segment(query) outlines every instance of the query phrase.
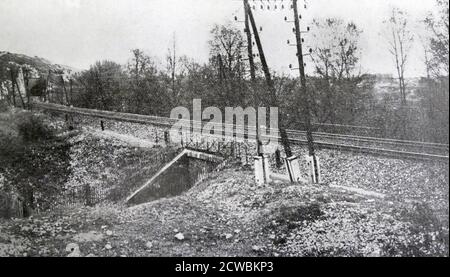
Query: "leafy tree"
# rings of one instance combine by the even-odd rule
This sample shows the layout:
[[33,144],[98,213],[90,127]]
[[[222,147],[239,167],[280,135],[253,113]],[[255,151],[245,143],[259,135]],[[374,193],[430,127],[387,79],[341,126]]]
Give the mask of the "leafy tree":
[[429,67],[433,76],[436,78],[444,76],[449,76],[449,0],[436,0],[437,6],[439,7],[440,11],[438,16],[434,16],[430,14],[425,20],[425,23],[429,30],[431,34],[429,38],[429,49],[431,56]]
[[245,79],[247,67],[243,59],[246,50],[243,36],[241,31],[231,26],[223,26],[215,25],[211,31],[212,38],[209,42],[210,48],[210,56],[209,63],[216,73],[216,79],[219,81],[215,83],[216,87],[215,89],[217,101],[219,107],[232,106],[243,106],[242,99],[245,99]]
[[393,8],[389,19],[384,22],[387,28],[387,33],[385,34],[389,45],[389,51],[394,59],[399,83],[399,88],[401,99],[401,104],[406,105],[407,92],[406,87],[405,76],[404,76],[409,55],[411,49],[414,41],[414,35],[410,29],[410,25],[408,21],[408,14],[405,12],[397,8]]
[[425,62],[427,77],[423,80],[425,89],[422,90],[422,96],[421,105],[423,110],[426,110],[424,117],[427,117],[421,128],[422,132],[426,132],[428,139],[441,142],[448,143],[449,123],[449,80],[448,82],[449,74],[449,0],[437,0],[436,2],[440,12],[435,16],[430,13],[424,21],[428,30],[429,36],[424,44],[425,56]]
[[76,99],[76,104],[80,105],[84,107],[107,110],[122,110],[124,100],[125,96],[123,92],[124,86],[124,81],[127,77],[123,71],[122,66],[112,61],[102,61],[96,63],[90,67],[90,69],[81,73],[76,76],[76,81],[82,85],[83,89]]
[[127,108],[128,112],[158,115],[167,115],[171,112],[167,110],[169,104],[166,91],[162,83],[162,79],[158,72],[156,64],[152,58],[139,49],[132,50],[133,56],[126,66],[128,78],[127,86],[129,93],[127,98],[128,102]]

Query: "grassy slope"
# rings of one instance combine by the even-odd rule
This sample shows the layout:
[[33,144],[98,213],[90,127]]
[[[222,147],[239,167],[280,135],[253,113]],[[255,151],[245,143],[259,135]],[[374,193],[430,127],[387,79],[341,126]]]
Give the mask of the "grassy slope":
[[[326,172],[324,177],[327,184],[350,185],[389,193],[389,197],[383,200],[365,197],[323,186],[275,184],[258,187],[254,184],[252,172],[241,170],[232,165],[180,196],[130,208],[112,204],[89,208],[78,206],[60,209],[29,219],[10,221],[0,221],[0,256],[64,256],[68,254],[65,250],[67,244],[74,242],[79,245],[82,255],[117,256],[285,256],[325,256],[448,255],[448,210],[442,215],[442,207],[448,207],[448,200],[442,196],[448,195],[448,173],[437,165],[431,167],[426,164],[322,152]],[[72,151],[72,166],[81,169],[70,177],[73,182],[77,176],[89,182],[96,182],[101,185],[129,185],[126,180],[139,159],[145,159],[151,153],[128,147],[120,142],[83,136],[77,138]],[[174,237],[179,233],[184,235],[183,241]],[[429,191],[419,184],[425,184],[433,187]],[[433,205],[435,195],[441,200]],[[351,169],[361,165],[356,173]],[[396,189],[389,189],[389,184]]]

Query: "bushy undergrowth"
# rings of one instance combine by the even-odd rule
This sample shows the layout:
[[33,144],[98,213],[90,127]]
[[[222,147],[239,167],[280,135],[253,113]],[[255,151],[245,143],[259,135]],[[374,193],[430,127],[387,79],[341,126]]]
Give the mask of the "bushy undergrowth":
[[45,124],[43,118],[34,114],[29,113],[25,113],[19,115],[16,119],[16,124],[20,135],[24,142],[36,142],[42,140],[46,140],[50,139],[54,137],[54,131],[52,128]]
[[4,183],[1,189],[6,192],[18,194],[24,198],[25,208],[25,215],[29,215],[35,210],[41,211],[50,208],[55,200],[58,196],[61,190],[60,184],[67,178],[69,165],[69,150],[70,146],[63,140],[59,140],[54,135],[56,131],[45,123],[45,119],[41,116],[26,112],[20,112],[18,113],[11,113],[0,120],[9,121],[4,124],[0,124],[0,173],[4,178]]
[[10,107],[6,102],[7,101],[1,101],[0,99],[0,113],[6,112],[8,111]]
[[384,246],[384,251],[389,255],[394,255],[406,257],[424,257],[445,256],[449,256],[449,231],[448,222],[444,223],[438,218],[430,207],[424,203],[415,202],[394,213],[398,218],[410,223],[406,232],[408,235],[404,241],[391,241]]

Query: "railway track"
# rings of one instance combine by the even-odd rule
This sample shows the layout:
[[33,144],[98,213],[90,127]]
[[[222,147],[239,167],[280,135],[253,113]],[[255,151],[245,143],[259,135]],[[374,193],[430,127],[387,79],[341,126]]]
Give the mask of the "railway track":
[[[426,154],[448,156],[449,150],[449,146],[445,144],[410,141],[406,141],[400,140],[379,138],[367,137],[345,135],[325,133],[314,133],[314,137],[317,142],[327,143],[352,147],[357,147],[382,149],[416,153],[424,153]],[[295,140],[294,138],[306,140],[306,132],[291,130],[287,130],[289,137]]]
[[[328,149],[337,149],[343,151],[349,151],[359,153],[399,158],[442,161],[448,163],[449,159],[449,145],[445,144],[411,141],[371,137],[324,133],[317,132],[313,134],[315,139],[315,143],[319,148]],[[33,108],[62,113],[86,116],[108,120],[154,125],[166,128],[171,127],[180,120],[164,117],[122,113],[81,108],[74,108],[56,104],[42,103],[34,103]],[[293,130],[287,130],[288,136],[291,143],[296,144],[303,145],[307,143],[305,131]],[[244,130],[245,136],[251,139],[255,139],[256,135],[246,128]],[[194,121],[185,120],[185,123],[190,125]],[[267,134],[267,138],[277,138]],[[238,126],[232,125],[238,129]]]

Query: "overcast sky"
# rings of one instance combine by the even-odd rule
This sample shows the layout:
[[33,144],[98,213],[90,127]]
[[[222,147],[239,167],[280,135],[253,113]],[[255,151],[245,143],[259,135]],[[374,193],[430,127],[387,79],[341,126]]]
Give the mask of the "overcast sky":
[[[238,0],[19,0],[0,0],[0,50],[47,58],[55,63],[63,64],[84,70],[97,60],[110,59],[124,64],[130,57],[130,49],[137,48],[143,49],[149,54],[163,60],[174,34],[177,40],[178,52],[202,62],[207,61],[209,32],[214,23],[222,24],[230,22],[243,29],[242,23],[234,23],[234,14],[243,19],[242,1]],[[387,50],[386,42],[380,34],[382,26],[381,22],[389,15],[389,11],[394,5],[409,12],[412,22],[417,22],[425,17],[428,12],[435,11],[434,0],[309,0],[306,12],[302,6],[303,24],[316,17],[340,17],[348,21],[353,21],[364,31],[361,44],[363,51],[362,61],[363,71],[373,73],[393,73],[393,62]],[[288,70],[288,65],[295,62],[295,49],[286,45],[286,39],[293,39],[292,26],[283,21],[284,16],[292,14],[291,9],[282,11],[255,11],[256,22],[264,28],[261,34],[269,65],[274,69],[289,74],[295,74]],[[423,75],[423,51],[418,41],[411,55],[407,72],[408,76]]]

